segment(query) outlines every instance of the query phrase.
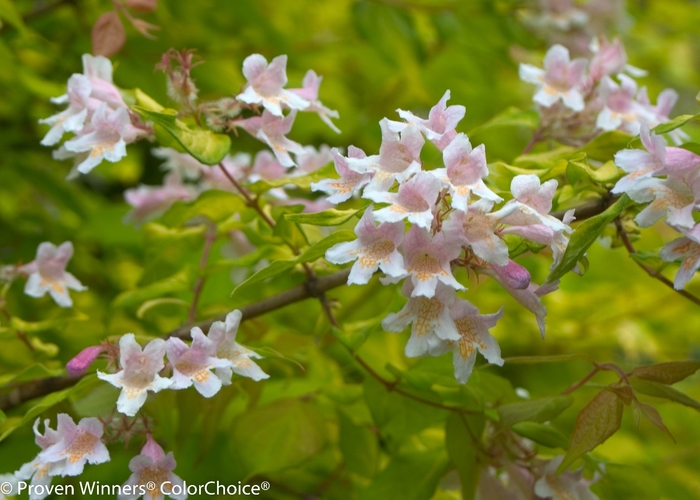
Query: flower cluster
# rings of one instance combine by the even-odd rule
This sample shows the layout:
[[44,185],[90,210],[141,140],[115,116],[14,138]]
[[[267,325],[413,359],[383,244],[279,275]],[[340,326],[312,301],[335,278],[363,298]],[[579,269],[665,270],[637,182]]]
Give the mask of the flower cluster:
[[126,156],[126,145],[150,135],[152,131],[126,106],[119,89],[112,83],[112,62],[101,56],[93,56],[86,54],[83,58],[83,74],[74,74],[69,78],[65,95],[52,99],[55,104],[68,104],[66,109],[39,122],[50,125],[50,129],[41,142],[45,146],[57,145],[66,132],[72,132],[74,136],[62,144],[54,153],[54,158],[59,159],[75,158],[75,165],[68,178],[89,172],[103,160],[116,162]]
[[[136,341],[134,335],[130,333],[122,336],[119,342],[119,360],[120,370],[112,374],[97,372],[98,377],[121,389],[117,404],[118,411],[128,416],[135,416],[146,401],[148,391],[158,392],[164,389],[184,389],[193,385],[199,393],[208,398],[213,396],[225,385],[230,385],[233,373],[258,381],[270,377],[252,360],[262,358],[258,354],[236,342],[236,336],[241,318],[241,312],[236,310],[228,314],[224,322],[214,322],[206,336],[198,326],[191,330],[192,344],[188,345],[179,338],[172,337],[167,340],[159,339],[151,340],[143,349]],[[159,373],[165,368],[164,356],[167,352],[168,366],[172,373],[170,378],[161,377]]]
[[[439,355],[453,350],[456,379],[463,383],[469,378],[478,349],[491,363],[502,364],[499,346],[488,331],[502,315],[502,310],[494,314],[482,315],[471,303],[456,296],[456,291],[466,289],[453,275],[453,268],[463,267],[472,272],[492,276],[523,305],[535,313],[543,335],[545,309],[539,298],[557,286],[539,287],[531,283],[529,271],[511,260],[504,235],[511,234],[551,247],[555,265],[559,262],[568,243],[570,212],[563,221],[549,215],[557,182],[553,179],[542,184],[536,175],[519,175],[512,180],[512,199],[495,209],[504,200],[483,182],[489,173],[483,144],[473,148],[467,136],[455,130],[465,111],[464,106],[446,106],[450,95],[449,90],[424,119],[402,110],[398,111],[404,122],[383,119],[380,123],[382,140],[378,155],[368,156],[358,148],[351,147],[346,158],[336,148],[332,152],[339,179],[326,179],[312,185],[312,189],[329,193],[329,202],[340,203],[361,189],[363,196],[384,208],[367,207],[355,230],[357,240],[336,245],[327,251],[326,259],[335,264],[354,263],[348,279],[348,284],[366,284],[377,269],[385,273],[384,284],[405,280],[402,290],[408,301],[402,310],[385,318],[382,324],[386,330],[399,332],[412,323],[411,337],[406,347],[406,356]],[[444,167],[432,169],[422,163],[420,155],[427,138],[442,152]]]
[[[639,88],[632,76],[641,76],[646,73],[627,64],[627,57],[621,41],[617,39],[610,43],[604,37],[591,42],[589,57],[571,60],[569,50],[561,45],[553,45],[544,57],[544,69],[528,64],[521,64],[519,72],[521,80],[538,86],[533,101],[537,104],[541,119],[540,132],[541,137],[553,138],[565,144],[582,145],[603,131],[620,130],[636,136],[642,124],[652,128],[667,121],[679,95],[672,89],[664,90],[659,96],[655,105],[651,103],[645,86]],[[670,136],[678,144],[688,137],[677,129]]]
[[50,429],[48,419],[44,421],[44,435],[39,432],[40,419],[36,420],[34,426],[35,442],[42,449],[35,459],[23,465],[14,475],[18,480],[29,481],[34,488],[29,500],[40,500],[48,496],[50,489],[42,488],[36,486],[49,486],[54,476],[76,476],[82,473],[86,463],[95,464],[100,464],[110,460],[109,452],[102,440],[104,431],[103,424],[96,418],[83,418],[77,425],[68,414],[57,414],[57,429]]
[[615,164],[627,173],[613,188],[612,193],[627,193],[634,202],[648,204],[634,219],[640,227],[648,227],[665,217],[668,225],[683,235],[665,246],[660,253],[662,259],[670,262],[681,259],[682,263],[675,279],[674,285],[676,289],[682,289],[700,267],[700,226],[692,215],[700,209],[700,156],[685,149],[667,146],[663,138],[651,132],[646,125],[642,125],[640,137],[646,151],[635,149],[625,149],[615,154]]

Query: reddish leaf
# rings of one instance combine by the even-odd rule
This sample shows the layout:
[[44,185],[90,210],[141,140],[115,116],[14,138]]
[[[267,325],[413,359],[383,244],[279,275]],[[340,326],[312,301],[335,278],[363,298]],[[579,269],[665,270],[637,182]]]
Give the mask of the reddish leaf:
[[644,416],[648,420],[654,425],[663,431],[675,442],[675,438],[664,423],[660,414],[652,405],[635,400],[635,415],[637,419],[637,424],[639,427],[639,419],[638,415]]
[[126,0],[126,6],[135,11],[140,12],[151,12],[155,10],[157,6],[157,0]]
[[626,406],[630,406],[635,398],[634,390],[629,386],[623,386],[619,387],[613,386],[607,386],[606,389],[616,394]]
[[110,57],[119,51],[124,45],[126,38],[125,30],[121,20],[116,11],[109,11],[98,18],[92,30],[91,37],[94,55],[100,55]]
[[556,473],[561,473],[578,458],[582,455],[592,450],[604,442],[620,428],[623,409],[623,401],[613,392],[605,389],[598,393],[587,406],[582,409],[578,416],[569,447],[565,457]]
[[670,362],[638,367],[633,369],[630,373],[630,375],[638,378],[658,382],[663,384],[670,385],[683,380],[697,371],[700,367],[700,362],[696,361],[682,361],[680,362]]
[[670,386],[652,381],[640,379],[633,377],[631,381],[634,388],[637,392],[651,396],[668,399],[700,411],[700,403],[692,398]]

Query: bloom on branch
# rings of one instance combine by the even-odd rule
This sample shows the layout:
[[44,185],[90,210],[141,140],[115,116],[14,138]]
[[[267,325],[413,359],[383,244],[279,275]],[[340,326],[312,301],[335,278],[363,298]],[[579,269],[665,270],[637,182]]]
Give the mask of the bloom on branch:
[[195,389],[203,396],[208,398],[213,396],[221,389],[222,381],[210,371],[214,369],[231,367],[231,361],[217,358],[216,353],[216,347],[213,341],[204,335],[200,328],[196,327],[191,330],[193,341],[190,347],[177,337],[171,337],[167,340],[166,349],[168,358],[173,370],[172,381],[173,379],[172,389],[184,389],[194,385]]
[[326,260],[337,265],[355,261],[348,279],[348,284],[367,284],[379,267],[386,274],[393,278],[399,278],[406,275],[403,258],[398,250],[404,235],[404,222],[383,223],[376,227],[372,210],[374,206],[370,205],[366,208],[362,218],[355,227],[356,241],[339,243],[326,251]]
[[249,83],[243,92],[235,98],[248,104],[260,104],[272,114],[278,117],[283,117],[282,106],[295,110],[304,110],[311,104],[296,93],[283,89],[287,82],[286,68],[287,60],[287,55],[277,56],[268,64],[267,60],[260,54],[254,54],[247,57],[243,63],[243,73]]
[[120,352],[120,363],[122,370],[114,374],[107,374],[97,371],[97,377],[121,389],[121,391],[117,404],[118,411],[128,416],[135,416],[147,399],[147,391],[158,392],[171,386],[174,381],[159,376],[158,372],[164,368],[164,357],[167,343],[161,339],[155,339],[149,342],[143,350],[135,340],[134,334],[130,333],[122,336],[119,342]]
[[390,206],[377,210],[374,215],[379,222],[398,222],[405,219],[419,227],[430,230],[433,219],[433,213],[438,195],[441,189],[440,182],[436,177],[427,172],[420,172],[413,177],[399,186],[398,193],[380,192],[365,192],[364,196],[376,202],[390,204]]
[[582,111],[584,107],[584,100],[581,89],[585,79],[585,71],[587,63],[586,59],[576,59],[571,61],[568,49],[558,44],[550,48],[544,58],[544,70],[528,64],[521,64],[519,70],[519,76],[524,81],[538,85],[538,89],[533,98],[534,102],[548,108],[561,100],[565,106],[575,111]]
[[437,348],[444,341],[454,341],[459,340],[460,336],[450,314],[450,307],[456,299],[455,291],[451,287],[438,283],[436,292],[430,298],[422,296],[415,296],[412,283],[408,280],[403,284],[402,292],[408,299],[406,305],[397,313],[391,313],[382,320],[382,327],[387,331],[401,333],[408,325],[412,323],[411,334],[405,348],[405,354],[409,357],[416,357],[421,356]]
[[633,79],[623,74],[617,75],[621,82],[620,86],[608,76],[603,77],[600,84],[599,91],[604,107],[597,117],[596,126],[605,131],[620,129],[634,135],[639,134],[641,123],[648,123],[654,119],[654,115],[635,99],[637,92],[637,84]]
[[218,321],[213,323],[208,333],[208,338],[213,342],[217,358],[230,361],[230,365],[216,368],[216,374],[224,385],[231,385],[232,371],[241,376],[250,378],[257,381],[270,377],[251,359],[263,359],[260,355],[255,352],[236,342],[236,337],[242,316],[240,310],[235,310],[227,315],[224,322]]
[[279,117],[265,109],[260,117],[257,116],[241,120],[234,121],[233,125],[243,128],[249,133],[265,143],[270,147],[280,163],[286,167],[291,167],[296,165],[289,153],[304,154],[304,148],[298,143],[287,138],[286,134],[290,132],[296,116],[296,111],[293,111],[284,117]]
[[471,375],[476,359],[477,349],[486,358],[489,363],[502,366],[504,362],[501,357],[500,348],[495,338],[490,335],[489,331],[503,315],[503,307],[497,313],[485,315],[480,314],[477,308],[465,300],[457,299],[450,307],[450,315],[460,337],[458,340],[445,340],[433,349],[430,354],[436,357],[452,349],[453,355],[454,375],[458,382],[465,384]]
[[79,291],[88,290],[72,274],[65,271],[68,262],[72,257],[74,250],[71,242],[65,242],[57,247],[49,242],[42,242],[37,249],[36,259],[20,268],[23,273],[29,274],[24,291],[27,295],[38,298],[42,297],[48,292],[57,304],[62,307],[71,307],[73,304],[68,289]]
[[590,481],[583,478],[582,470],[575,472],[565,472],[561,474],[557,474],[557,469],[564,459],[564,456],[556,456],[550,460],[548,464],[544,467],[543,475],[535,484],[535,493],[538,497],[543,498],[557,500],[598,500],[598,497],[590,491],[590,486],[595,480]]
[[628,191],[630,198],[638,203],[649,203],[634,219],[641,227],[649,227],[654,223],[662,218],[667,216],[667,223],[674,227],[691,228],[696,224],[692,213],[700,205],[700,172],[696,171],[682,176],[670,176],[666,179],[650,178],[643,179],[633,188]]
[[430,298],[434,296],[439,281],[456,290],[462,290],[466,289],[454,277],[451,270],[451,262],[461,254],[461,247],[453,241],[446,238],[444,233],[440,232],[433,236],[428,231],[417,226],[413,226],[405,236],[402,247],[404,255],[404,264],[407,274],[410,278],[413,285],[412,297],[422,296]]
[[503,200],[486,186],[482,179],[489,174],[487,165],[484,144],[480,145],[473,149],[466,134],[460,133],[443,149],[443,160],[446,168],[433,169],[430,173],[439,179],[444,186],[448,187],[451,197],[451,207],[465,212],[472,192],[481,198],[497,203]]
[[318,182],[311,183],[310,187],[314,191],[322,191],[329,194],[327,201],[334,204],[337,204],[347,200],[353,195],[355,191],[367,185],[370,181],[372,177],[372,173],[359,173],[353,170],[348,166],[348,158],[365,159],[366,155],[362,150],[351,145],[348,149],[348,157],[342,156],[337,148],[333,148],[331,152],[336,170],[340,177],[339,179],[324,179]]
[[65,466],[59,474],[63,476],[73,476],[80,475],[83,471],[85,463],[98,464],[106,462],[110,460],[109,452],[101,440],[104,431],[102,423],[96,418],[84,418],[76,425],[71,417],[66,414],[57,414],[57,435],[51,438],[59,440],[43,450],[38,457],[41,461],[51,463],[64,462]]
[[[142,497],[152,500],[162,500],[165,492],[170,499],[183,500],[187,498],[187,494],[184,490],[184,481],[172,472],[177,465],[172,452],[165,454],[163,449],[158,445],[149,433],[147,437],[147,441],[139,454],[130,460],[129,467],[132,473],[128,480],[124,483],[123,487],[130,486],[129,491],[135,491],[135,494],[121,494],[117,496],[118,500],[135,500]],[[179,487],[180,495],[172,492],[174,486]]]
[[340,133],[340,131],[330,118],[339,118],[338,111],[330,109],[324,106],[318,98],[320,85],[322,81],[323,77],[316,74],[313,70],[308,70],[302,82],[303,88],[299,89],[290,89],[290,92],[295,93],[310,103],[308,107],[302,109],[306,112],[314,112],[318,114],[322,121],[328,125],[335,133]]
[[447,90],[443,96],[437,104],[431,108],[428,119],[423,119],[408,111],[401,110],[397,110],[399,116],[409,123],[417,126],[424,135],[441,151],[452,141],[457,134],[455,128],[465,115],[466,109],[463,105],[452,105],[448,107],[446,103],[450,98],[450,90]]
[[[33,460],[24,464],[15,474],[16,478],[26,481],[31,479],[31,486],[47,486],[52,482],[52,476],[61,475],[66,464],[66,459],[54,462],[44,461],[38,456]],[[48,418],[44,422],[44,435],[40,434],[38,428],[41,420],[37,418],[33,426],[33,430],[35,435],[35,443],[40,447],[42,451],[59,442],[61,437],[57,431],[50,428]],[[32,500],[41,500],[50,494],[47,490],[42,495],[37,492],[42,490],[36,487],[36,491],[32,490],[29,499]]]
[[669,243],[661,250],[660,256],[664,261],[671,262],[681,259],[681,264],[674,281],[674,288],[677,290],[682,290],[686,284],[700,267],[700,225],[696,225],[695,227],[687,231],[682,228],[675,228],[685,235]]
[[127,203],[133,207],[131,211],[127,213],[124,218],[125,222],[133,222],[139,225],[146,221],[157,217],[161,215],[166,211],[177,201],[188,201],[193,199],[197,196],[197,191],[194,187],[182,184],[180,175],[178,171],[173,171],[165,176],[163,186],[152,186],[140,185],[136,188],[128,189],[124,191],[124,197]]

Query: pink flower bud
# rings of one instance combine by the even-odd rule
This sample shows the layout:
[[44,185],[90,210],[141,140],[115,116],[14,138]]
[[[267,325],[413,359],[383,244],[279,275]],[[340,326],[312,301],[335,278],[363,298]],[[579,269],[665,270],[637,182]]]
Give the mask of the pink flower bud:
[[106,347],[100,345],[88,347],[83,350],[66,364],[66,372],[71,376],[80,376],[84,374],[90,366],[101,353],[106,351]]
[[504,266],[500,266],[493,264],[491,264],[493,271],[510,287],[517,290],[523,290],[528,288],[531,278],[530,274],[527,269],[511,260]]
[[165,455],[164,451],[152,437],[150,433],[147,436],[147,441],[141,451],[141,455],[147,456],[153,460],[153,462],[156,462],[164,457]]

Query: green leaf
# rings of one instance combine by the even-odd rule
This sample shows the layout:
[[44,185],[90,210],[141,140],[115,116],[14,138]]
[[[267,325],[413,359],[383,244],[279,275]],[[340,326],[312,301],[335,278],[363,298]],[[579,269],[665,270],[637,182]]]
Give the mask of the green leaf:
[[499,407],[498,411],[502,425],[509,427],[516,423],[524,421],[532,421],[542,423],[554,419],[565,410],[573,403],[573,398],[569,395],[549,397],[535,400],[508,404]]
[[699,115],[681,115],[665,123],[663,123],[655,127],[652,131],[658,135],[667,133],[672,131],[683,126],[690,121],[697,119]]
[[209,165],[217,165],[229,152],[231,143],[230,136],[223,134],[218,134],[206,129],[198,127],[193,129],[177,118],[177,112],[165,109],[160,112],[154,111],[142,106],[136,105],[131,108],[142,116],[143,120],[150,121],[159,126],[169,133],[182,148],[200,162]]
[[324,179],[338,177],[333,164],[329,164],[307,175],[294,177],[288,177],[270,180],[260,180],[248,186],[249,190],[256,194],[261,194],[274,188],[291,185],[304,190],[310,189],[310,184]]
[[524,110],[514,107],[509,107],[485,123],[471,130],[468,134],[469,137],[494,128],[507,127],[524,127],[534,130],[538,128],[539,124],[539,114],[534,110]]
[[168,294],[190,290],[191,274],[188,266],[177,273],[167,278],[150,284],[142,288],[123,292],[118,295],[114,300],[112,305],[115,307],[130,307],[141,304],[146,301],[161,297]]
[[664,384],[670,385],[679,382],[692,375],[700,368],[700,361],[682,361],[678,362],[669,362],[652,365],[636,367],[630,373],[631,376]]
[[298,399],[282,399],[266,405],[256,407],[238,416],[234,422],[231,431],[231,449],[236,452],[244,467],[250,474],[262,474],[298,465],[320,452],[325,444],[325,425],[323,418],[313,401],[305,401]]
[[176,202],[160,219],[164,224],[170,227],[179,226],[198,216],[203,216],[215,222],[223,221],[236,213],[242,212],[246,207],[244,200],[238,195],[231,192],[215,190],[209,190],[199,195],[196,200],[188,202]]
[[480,444],[480,438],[485,425],[485,418],[481,416],[466,416],[453,412],[448,419],[445,428],[445,443],[451,461],[457,470],[461,481],[462,491],[462,499],[467,500],[474,500],[479,479],[480,469],[478,458],[478,448]]
[[290,222],[313,225],[320,226],[339,226],[350,220],[358,214],[362,212],[366,207],[356,210],[344,210],[330,209],[314,213],[286,214],[283,217]]
[[377,437],[368,426],[354,423],[342,410],[338,410],[339,424],[339,446],[340,450],[343,455],[344,462],[347,469],[362,476],[369,478],[373,477],[378,470],[380,457]]
[[328,249],[336,244],[355,239],[355,235],[352,231],[343,230],[335,232],[311,246],[304,252],[296,258],[292,259],[285,259],[273,261],[271,264],[257,272],[235,288],[232,295],[238,294],[243,290],[249,286],[280,275],[298,264],[308,262],[312,262],[323,256]]
[[689,142],[681,145],[680,147],[689,151],[697,155],[700,155],[700,143],[694,142]]
[[547,282],[552,282],[562,277],[568,272],[575,267],[576,263],[583,258],[588,249],[608,225],[625,209],[633,203],[625,193],[619,200],[602,213],[583,222],[577,227],[572,235],[562,260],[558,266],[552,270],[547,278]]
[[53,377],[64,374],[64,369],[51,369],[40,363],[34,363],[25,368],[18,373],[5,375],[0,378],[0,386],[4,386],[8,384],[17,382],[35,380],[35,379]]
[[635,138],[628,134],[618,131],[609,131],[601,134],[581,148],[577,151],[585,153],[587,158],[599,161],[606,162],[612,159],[615,153],[628,147]]
[[569,439],[560,431],[552,426],[541,423],[533,422],[520,422],[512,426],[511,429],[518,434],[531,440],[539,444],[552,448],[560,448],[566,450],[569,444]]
[[636,377],[629,377],[633,387],[637,392],[650,396],[667,399],[695,409],[700,411],[700,402],[699,402],[683,393],[667,385],[652,381],[640,379]]
[[68,322],[75,321],[86,321],[90,319],[89,316],[78,311],[75,315],[62,318],[58,318],[36,322],[28,322],[16,317],[11,317],[11,323],[12,327],[18,330],[26,332],[36,332],[58,328],[65,326]]
[[174,305],[186,308],[190,307],[189,303],[183,300],[174,298],[159,298],[144,302],[139,308],[136,313],[136,314],[139,319],[143,319],[146,313],[152,309],[160,306],[167,305]]
[[11,25],[15,27],[23,36],[29,32],[23,21],[22,17],[11,0],[0,0],[0,19],[7,21]]
[[593,399],[579,414],[573,431],[571,441],[565,457],[557,470],[557,474],[562,472],[577,459],[584,454],[592,450],[604,442],[620,428],[623,409],[623,403],[615,393],[607,390],[602,390]]
[[393,457],[385,469],[374,479],[368,488],[360,492],[359,500],[383,500],[390,499],[413,500],[430,500],[434,495],[441,477],[445,474],[449,466],[449,460],[442,448],[423,451],[416,451],[406,452]]
[[529,167],[551,169],[557,166],[563,160],[567,161],[575,155],[577,150],[571,147],[563,146],[547,152],[539,153],[534,153],[522,155],[514,159],[514,164],[519,167]]

